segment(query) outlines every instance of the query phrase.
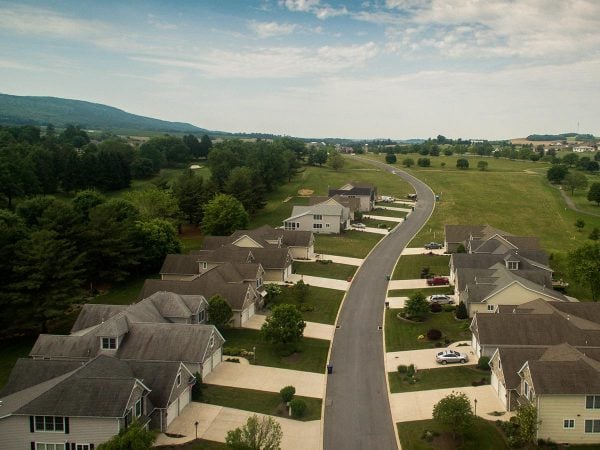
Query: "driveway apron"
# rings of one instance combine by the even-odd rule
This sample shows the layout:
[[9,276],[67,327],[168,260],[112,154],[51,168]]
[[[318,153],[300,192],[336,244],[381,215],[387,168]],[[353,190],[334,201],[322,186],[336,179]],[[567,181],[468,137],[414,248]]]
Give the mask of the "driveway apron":
[[434,196],[429,187],[414,177],[389,166],[372,161],[364,160],[391,172],[396,171],[398,175],[414,186],[419,199],[414,210],[404,222],[382,239],[365,260],[354,278],[341,309],[332,345],[330,362],[334,372],[328,376],[325,404],[323,438],[324,450],[351,449],[390,449],[397,448],[396,434],[389,403],[385,373],[382,323],[387,287],[386,275],[391,274],[397,259],[408,243],[428,219],[434,207]]

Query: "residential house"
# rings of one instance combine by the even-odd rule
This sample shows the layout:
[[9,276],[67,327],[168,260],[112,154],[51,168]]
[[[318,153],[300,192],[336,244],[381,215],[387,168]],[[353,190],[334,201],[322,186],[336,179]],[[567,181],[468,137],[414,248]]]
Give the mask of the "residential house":
[[314,233],[325,234],[339,234],[350,226],[351,217],[349,208],[343,206],[336,202],[330,201],[310,206],[293,206],[292,215],[283,221],[285,230],[291,230],[310,231]]
[[539,299],[528,303],[514,307],[500,306],[495,314],[477,314],[470,325],[473,335],[473,346],[479,355],[490,356],[491,384],[508,411],[516,410],[520,404],[533,403],[536,407],[539,421],[537,437],[559,443],[580,444],[596,444],[600,443],[600,349],[600,303],[578,303],[550,302]]
[[181,362],[154,361],[150,362],[120,360],[113,356],[101,354],[87,361],[70,361],[23,358],[18,360],[5,387],[0,394],[0,448],[6,449],[63,450],[92,450],[98,445],[108,440],[135,421],[145,426],[163,431],[191,399],[191,387],[196,381],[191,371]]
[[573,152],[578,153],[588,152],[592,152],[595,151],[595,148],[591,146],[581,145],[577,146],[574,146],[573,148]]
[[351,182],[337,189],[330,188],[328,191],[328,197],[333,197],[337,195],[349,198],[358,198],[360,201],[360,212],[366,212],[371,211],[374,207],[377,196],[377,190],[375,186],[371,184],[359,183]]
[[360,211],[360,199],[353,197],[343,197],[339,195],[336,195],[330,198],[325,196],[312,196],[308,198],[309,202],[309,206],[313,206],[321,203],[332,204],[335,202],[349,209],[350,220],[355,220],[355,213]]

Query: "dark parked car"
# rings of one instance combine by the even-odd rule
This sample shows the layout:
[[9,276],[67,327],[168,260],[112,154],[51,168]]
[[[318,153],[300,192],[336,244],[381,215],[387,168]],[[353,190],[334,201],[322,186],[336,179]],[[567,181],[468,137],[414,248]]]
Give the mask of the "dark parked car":
[[434,242],[430,242],[430,243],[425,244],[424,248],[429,250],[436,249],[441,249],[445,246],[442,244]]
[[433,277],[428,279],[427,280],[427,285],[432,286],[444,285],[448,285],[450,280],[446,277]]
[[460,353],[452,350],[444,350],[436,354],[436,361],[441,364],[444,365],[448,363],[465,363],[469,361],[468,355],[464,353]]

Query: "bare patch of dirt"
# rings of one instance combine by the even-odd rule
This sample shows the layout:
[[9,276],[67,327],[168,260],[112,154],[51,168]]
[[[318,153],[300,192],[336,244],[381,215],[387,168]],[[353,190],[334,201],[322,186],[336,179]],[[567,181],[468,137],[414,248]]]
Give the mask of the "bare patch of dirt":
[[298,192],[299,195],[302,196],[309,196],[313,194],[314,192],[314,190],[308,189],[300,189]]

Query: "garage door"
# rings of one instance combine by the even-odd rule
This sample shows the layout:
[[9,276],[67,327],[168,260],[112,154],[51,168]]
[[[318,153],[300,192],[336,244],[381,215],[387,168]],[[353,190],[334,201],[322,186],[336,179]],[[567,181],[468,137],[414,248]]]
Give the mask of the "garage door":
[[211,364],[211,360],[209,357],[205,362],[204,360],[202,371],[202,378],[205,379],[210,373],[212,369]]
[[472,342],[471,344],[478,358],[480,355],[478,343],[475,334],[473,334],[472,337]]
[[252,303],[249,308],[249,317],[252,317],[255,313],[255,305],[256,304]]
[[248,308],[247,308],[242,311],[241,324],[243,326],[245,324],[249,317],[249,312]]
[[183,410],[189,403],[190,401],[190,396],[191,390],[187,387],[181,394],[178,399],[179,405],[179,415]]
[[222,360],[222,348],[219,347],[215,352],[212,357],[212,369],[216,368],[221,362]]
[[179,408],[179,398],[178,398],[168,407],[167,412],[167,427],[169,426],[174,419],[178,416]]

